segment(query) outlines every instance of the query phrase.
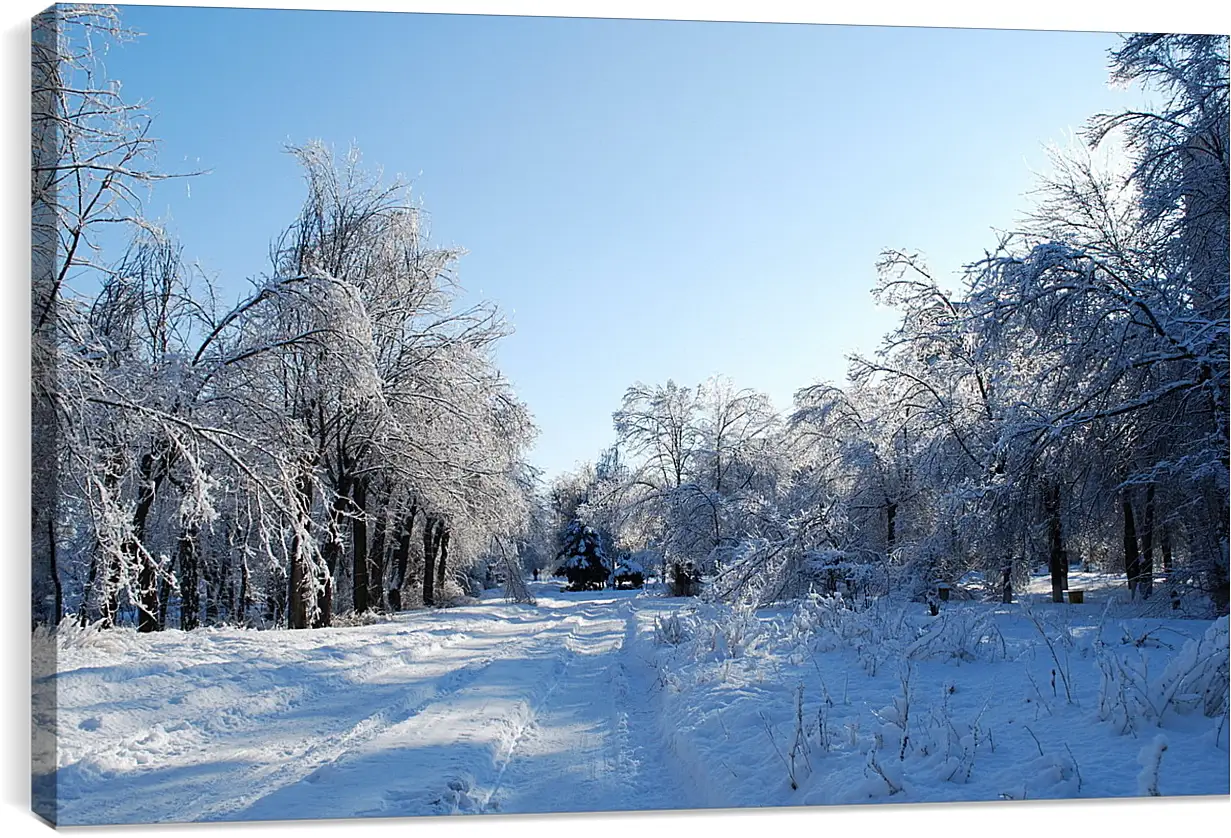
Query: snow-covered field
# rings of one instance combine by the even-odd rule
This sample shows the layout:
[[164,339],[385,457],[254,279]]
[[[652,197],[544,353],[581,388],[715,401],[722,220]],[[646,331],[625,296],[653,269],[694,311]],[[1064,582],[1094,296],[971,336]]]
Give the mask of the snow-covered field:
[[433,612],[412,612],[372,625],[303,632],[216,630],[139,635],[130,630],[60,632],[58,773],[37,782],[58,795],[60,824],[547,812],[850,803],[1227,794],[1229,790],[1226,710],[1227,622],[1127,617],[1101,604],[1095,580],[1087,580],[1094,594],[1084,606],[1054,605],[1032,597],[1030,608],[953,601],[934,619],[917,603],[883,603],[856,612],[819,598],[794,609],[749,613],[637,591],[564,594],[548,582],[534,585],[538,606],[510,605],[499,599]]
[[647,655],[653,642],[663,685],[657,696],[669,745],[694,772],[706,806],[733,806],[1097,798],[1145,795],[1224,795],[1228,793],[1227,620],[1116,619],[1100,610],[1094,605],[1057,605],[1032,597],[1029,608],[949,601],[933,619],[921,604],[880,601],[864,611],[847,610],[824,598],[781,612],[741,613],[722,606],[688,606],[678,617],[657,623],[657,637],[645,635]]
[[626,639],[639,625],[631,591],[601,595],[558,594],[541,598],[537,607],[509,605],[500,600],[442,611],[410,613],[373,625],[306,632],[214,630],[141,636],[130,630],[69,633],[60,640],[58,793],[61,824],[424,815],[469,812],[539,812],[696,806],[692,793],[673,784],[648,700],[651,684]]

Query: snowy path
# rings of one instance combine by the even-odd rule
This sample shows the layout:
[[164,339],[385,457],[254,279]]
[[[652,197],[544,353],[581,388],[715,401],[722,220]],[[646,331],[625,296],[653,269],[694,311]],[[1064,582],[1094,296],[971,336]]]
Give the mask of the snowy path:
[[560,595],[543,585],[538,608],[491,603],[439,612],[401,615],[394,623],[312,632],[169,632],[153,638],[118,632],[62,652],[58,687],[62,736],[58,782],[62,823],[272,819],[496,812],[535,812],[669,808],[696,805],[695,793],[675,781],[654,714],[650,674],[628,641],[637,628],[637,600],[626,594]]
[[[35,783],[57,783],[61,825],[643,809],[1133,796],[1142,794],[1143,776],[1168,795],[1227,795],[1227,717],[1221,703],[1210,716],[1201,709],[1225,684],[1227,622],[1127,616],[1041,601],[1025,606],[953,601],[936,620],[916,603],[887,601],[866,608],[829,610],[821,601],[751,615],[728,607],[619,592],[563,594],[544,582],[535,607],[487,601],[471,606],[399,615],[389,623],[311,631],[206,630],[139,635],[133,630],[61,632],[59,674],[36,682],[37,689],[55,687],[59,706],[58,772]],[[1163,718],[1146,718],[1139,706],[1131,728],[1102,713],[1104,668],[1113,657],[1157,680],[1175,664],[1185,686]],[[681,616],[665,642],[654,640],[654,618],[671,612]]]
[[628,635],[636,629],[636,616],[630,604],[622,607],[617,615],[610,615],[610,606],[595,605],[586,609],[566,642],[568,657],[543,694],[539,704],[508,744],[495,782],[484,794],[485,808],[511,812],[678,808],[695,805],[694,796],[674,782],[661,746],[656,718],[651,714],[646,682],[626,652]]

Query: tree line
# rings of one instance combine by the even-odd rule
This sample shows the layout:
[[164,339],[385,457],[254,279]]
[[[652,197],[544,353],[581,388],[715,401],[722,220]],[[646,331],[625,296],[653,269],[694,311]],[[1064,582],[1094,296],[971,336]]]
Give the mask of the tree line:
[[339,159],[320,142],[288,149],[301,168],[306,194],[301,210],[272,241],[269,263],[236,302],[189,260],[171,233],[142,213],[141,196],[167,175],[156,168],[150,116],[139,103],[126,102],[98,59],[105,45],[130,38],[112,7],[57,5],[35,19],[32,40],[32,478],[32,609],[35,624],[57,624],[68,617],[109,627],[132,621],[143,631],[224,623],[322,627],[337,616],[440,603],[466,590],[466,569],[490,554],[516,564],[537,479],[523,457],[534,435],[531,417],[494,364],[493,347],[509,331],[494,304],[463,305],[455,274],[461,251],[432,245],[406,183],[384,183],[353,151]]
[[618,443],[598,461],[556,481],[552,502],[557,530],[576,517],[606,533],[625,549],[653,554],[663,576],[688,565],[705,570],[715,597],[759,603],[788,599],[810,590],[922,593],[939,580],[953,581],[975,570],[1007,601],[1035,567],[1048,566],[1054,599],[1060,602],[1074,561],[1124,573],[1133,597],[1150,599],[1161,580],[1173,605],[1187,597],[1225,615],[1228,608],[1228,61],[1226,36],[1134,34],[1109,54],[1113,82],[1142,84],[1162,103],[1154,109],[1093,116],[1080,150],[1056,153],[1026,221],[967,264],[955,288],[934,275],[916,251],[885,250],[878,265],[875,299],[898,310],[900,320],[873,356],[853,356],[846,383],[817,383],[797,391],[791,411],[778,416],[764,395],[718,379],[694,386],[636,384],[613,416]]

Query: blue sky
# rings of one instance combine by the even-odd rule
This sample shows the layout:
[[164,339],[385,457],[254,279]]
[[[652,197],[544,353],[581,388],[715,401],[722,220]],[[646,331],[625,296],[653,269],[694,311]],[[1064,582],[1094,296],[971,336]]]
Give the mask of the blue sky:
[[269,243],[293,218],[303,194],[299,174],[283,146],[320,138],[342,151],[353,141],[369,164],[410,178],[431,219],[434,240],[467,248],[459,276],[469,295],[496,300],[517,332],[498,349],[499,364],[535,416],[541,434],[531,461],[553,475],[614,442],[610,419],[626,388],[637,381],[694,384],[718,372],[767,393],[784,410],[795,390],[818,379],[841,380],[851,351],[871,352],[894,320],[870,299],[878,251],[889,246],[922,250],[937,271],[948,275],[995,243],[992,229],[1010,227],[1023,211],[1047,142],[1062,142],[1094,112],[1122,107],[1133,94],[1107,88],[1106,58],[1111,34],[217,9],[126,6],[121,14],[144,37],[109,54],[108,71],[123,82],[126,98],[150,100],[165,170],[209,169],[208,175],[161,185],[146,210],[169,221],[193,257],[237,296],[248,278],[267,270]]

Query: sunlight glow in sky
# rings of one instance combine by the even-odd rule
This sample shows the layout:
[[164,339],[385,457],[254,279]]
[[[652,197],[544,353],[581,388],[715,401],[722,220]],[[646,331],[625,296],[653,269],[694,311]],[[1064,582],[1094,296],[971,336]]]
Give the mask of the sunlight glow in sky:
[[1065,143],[1092,113],[1123,107],[1134,95],[1107,86],[1106,50],[1118,41],[1112,34],[125,6],[122,18],[144,37],[109,54],[107,65],[128,98],[150,100],[165,170],[209,169],[208,175],[161,185],[147,207],[181,237],[186,251],[237,298],[249,279],[269,270],[268,245],[293,218],[304,193],[286,145],[320,138],[343,152],[353,141],[370,165],[408,176],[430,217],[434,240],[467,249],[458,277],[469,295],[496,300],[517,332],[500,346],[497,360],[541,428],[532,462],[555,475],[614,442],[610,416],[634,382],[695,384],[718,372],[769,394],[779,409],[789,409],[792,392],[819,379],[842,380],[849,352],[872,352],[894,319],[870,299],[877,255],[885,247],[922,250],[938,274],[948,276],[995,244],[995,233],[1021,217],[1047,142]]

